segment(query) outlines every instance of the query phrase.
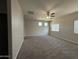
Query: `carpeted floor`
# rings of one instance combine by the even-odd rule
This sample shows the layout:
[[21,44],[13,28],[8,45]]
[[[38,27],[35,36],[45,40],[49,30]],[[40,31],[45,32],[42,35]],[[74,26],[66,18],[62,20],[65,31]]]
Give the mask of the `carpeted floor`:
[[48,36],[49,37],[43,36],[32,36],[34,37],[29,37],[25,39],[21,49],[18,55],[17,59],[78,59],[77,56],[77,51],[78,53],[77,49],[77,45],[71,43],[61,40],[58,39],[54,37],[53,38]]

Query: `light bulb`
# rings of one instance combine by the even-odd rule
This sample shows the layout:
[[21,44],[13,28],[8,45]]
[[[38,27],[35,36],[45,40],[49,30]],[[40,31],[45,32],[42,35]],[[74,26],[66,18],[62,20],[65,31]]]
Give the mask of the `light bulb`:
[[51,17],[47,16],[46,18],[49,19]]

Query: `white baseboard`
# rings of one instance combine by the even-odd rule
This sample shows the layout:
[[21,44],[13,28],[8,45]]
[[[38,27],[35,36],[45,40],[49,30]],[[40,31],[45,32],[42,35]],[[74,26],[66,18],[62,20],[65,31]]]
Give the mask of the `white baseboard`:
[[73,41],[66,39],[65,39],[61,37],[53,36],[55,37],[62,40],[72,43],[78,45],[78,42]]
[[24,40],[22,40],[20,47],[17,52],[15,59],[17,59],[17,57],[22,46]]
[[[78,45],[78,42],[73,41],[71,40],[65,39],[61,37],[53,36],[55,37],[62,40],[72,43]],[[24,36],[24,38],[29,37],[33,37],[30,35],[28,36]]]

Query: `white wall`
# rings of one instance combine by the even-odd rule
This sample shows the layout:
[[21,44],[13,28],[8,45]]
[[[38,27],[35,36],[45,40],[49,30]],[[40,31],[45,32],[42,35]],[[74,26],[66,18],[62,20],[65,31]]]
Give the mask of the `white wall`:
[[[27,17],[24,19],[24,32],[25,36],[35,36],[44,35],[48,35],[48,25],[47,27],[43,26],[38,26],[38,22],[40,21],[33,20],[35,19],[31,19]],[[42,21],[40,22],[45,22],[46,21]]]
[[20,49],[23,42],[24,37],[23,32],[24,32],[23,29],[23,14],[20,6],[17,0],[11,0],[11,7],[12,11],[11,9],[12,13],[11,15],[12,17],[12,55],[13,59],[16,59],[18,53]]
[[59,24],[59,32],[51,31],[50,32],[51,37],[52,36],[57,36],[55,37],[61,38],[65,40],[70,41],[76,43],[78,42],[78,38],[77,34],[74,33],[74,21],[78,19],[78,15],[77,12],[76,12],[69,14],[62,17],[58,19],[56,19],[50,23],[53,24]]

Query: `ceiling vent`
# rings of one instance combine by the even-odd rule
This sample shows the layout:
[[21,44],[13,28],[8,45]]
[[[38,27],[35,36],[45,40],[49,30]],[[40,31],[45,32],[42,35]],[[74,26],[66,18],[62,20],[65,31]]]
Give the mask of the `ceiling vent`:
[[28,11],[28,15],[29,14],[33,15],[35,13],[32,11]]

